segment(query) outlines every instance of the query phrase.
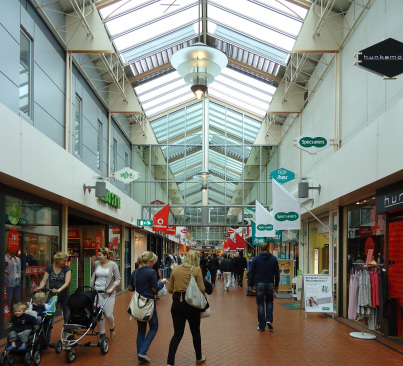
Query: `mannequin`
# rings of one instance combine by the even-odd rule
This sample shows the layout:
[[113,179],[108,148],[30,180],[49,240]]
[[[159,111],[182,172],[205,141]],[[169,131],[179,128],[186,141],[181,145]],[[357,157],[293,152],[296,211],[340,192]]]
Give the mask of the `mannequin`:
[[6,280],[7,304],[10,310],[11,308],[12,301],[14,297],[15,303],[20,302],[21,296],[21,290],[20,286],[21,276],[21,262],[19,258],[12,252],[7,248],[5,256],[5,261],[7,270],[6,275]]

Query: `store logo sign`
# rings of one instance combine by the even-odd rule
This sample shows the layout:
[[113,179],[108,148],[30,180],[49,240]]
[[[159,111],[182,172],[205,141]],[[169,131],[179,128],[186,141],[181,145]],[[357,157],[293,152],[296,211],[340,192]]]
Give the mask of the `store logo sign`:
[[298,220],[299,216],[298,213],[294,212],[287,212],[289,213],[281,212],[277,212],[279,213],[275,214],[275,219],[278,221],[294,221]]
[[118,196],[112,193],[107,189],[105,191],[105,197],[99,197],[100,200],[106,203],[110,206],[114,208],[120,209],[121,207],[121,198]]
[[354,65],[366,70],[387,78],[393,78],[403,73],[403,43],[392,38],[389,38],[385,40],[360,51],[354,55],[359,60]]
[[314,154],[331,146],[330,139],[316,132],[312,132],[295,138],[294,139],[293,145],[300,149],[308,152]]
[[268,231],[273,230],[273,225],[269,224],[265,225],[263,224],[261,224],[257,226],[257,228],[259,231],[263,231],[268,230]]
[[283,168],[281,168],[277,170],[271,172],[269,176],[271,179],[275,179],[277,182],[281,183],[285,183],[294,179],[295,179],[295,173]]
[[377,191],[376,200],[376,214],[387,212],[394,210],[401,209],[403,208],[403,181],[393,184],[393,185]]

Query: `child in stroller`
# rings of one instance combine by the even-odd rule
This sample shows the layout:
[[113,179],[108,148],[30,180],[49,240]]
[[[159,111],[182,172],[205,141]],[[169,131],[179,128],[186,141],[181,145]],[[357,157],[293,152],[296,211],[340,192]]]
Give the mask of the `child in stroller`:
[[26,313],[27,306],[24,303],[20,302],[15,304],[13,308],[14,314],[11,319],[10,326],[11,324],[11,329],[7,338],[7,345],[5,350],[0,357],[0,364],[4,365],[6,359],[11,366],[15,361],[15,355],[24,355],[26,363],[31,362],[30,353],[33,347],[32,334],[33,330],[38,327],[38,321],[35,317]]
[[[99,332],[95,331],[96,324],[101,318],[103,314],[103,309],[109,298],[109,295],[101,306],[97,305],[98,301],[98,293],[100,292],[93,288],[85,286],[80,286],[70,297],[67,304],[70,310],[70,318],[68,323],[64,324],[61,333],[61,340],[56,341],[55,348],[57,353],[60,353],[63,348],[66,352],[66,356],[67,362],[72,363],[75,359],[76,353],[75,346],[92,347],[100,347],[102,354],[106,354],[109,349],[109,340],[104,334],[97,343],[91,344],[90,342],[84,343],[77,343],[86,336],[99,336]],[[78,335],[78,339],[74,338]]]

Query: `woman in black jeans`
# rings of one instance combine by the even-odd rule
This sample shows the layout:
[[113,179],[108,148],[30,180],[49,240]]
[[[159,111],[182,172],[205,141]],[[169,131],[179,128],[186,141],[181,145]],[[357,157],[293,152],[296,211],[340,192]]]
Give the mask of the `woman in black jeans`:
[[198,286],[201,292],[205,294],[205,288],[201,271],[199,264],[199,254],[191,249],[187,254],[182,265],[177,266],[172,272],[168,286],[168,292],[173,294],[173,301],[171,311],[174,329],[174,334],[170,342],[168,358],[167,362],[169,366],[173,366],[175,362],[175,355],[180,342],[183,336],[186,323],[188,321],[193,340],[193,344],[195,349],[196,359],[196,364],[201,364],[205,362],[207,358],[202,355],[201,345],[200,322],[200,309],[192,307],[185,302],[185,293],[191,277],[191,269],[193,266],[193,274],[196,280]]

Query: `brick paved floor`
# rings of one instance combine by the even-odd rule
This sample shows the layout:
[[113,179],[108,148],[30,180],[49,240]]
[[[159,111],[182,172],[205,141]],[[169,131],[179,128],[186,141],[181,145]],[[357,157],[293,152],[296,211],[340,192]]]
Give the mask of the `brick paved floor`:
[[[378,335],[375,340],[363,340],[350,337],[349,332],[361,330],[351,322],[338,318],[334,320],[330,317],[320,314],[308,314],[307,320],[300,310],[286,310],[278,303],[293,301],[288,299],[275,299],[274,310],[274,331],[257,332],[257,314],[255,297],[245,297],[245,288],[236,288],[224,293],[221,281],[217,281],[217,286],[209,299],[212,310],[211,318],[202,319],[202,342],[203,354],[207,356],[206,366],[261,365],[340,365],[403,365],[403,347]],[[130,320],[126,310],[132,294],[124,292],[117,296],[115,307],[116,327],[116,338],[111,343],[109,353],[101,356],[99,348],[77,348],[75,365],[97,365],[126,366],[137,365],[136,348],[137,325],[135,321]],[[172,321],[170,315],[171,295],[166,295],[157,302],[159,329],[148,353],[152,360],[149,365],[165,366],[170,338],[173,333]],[[188,326],[176,356],[176,366],[186,366],[195,365],[195,356]],[[43,350],[41,366],[49,366],[67,364],[64,351],[57,356],[53,349]],[[52,340],[56,340],[59,335],[62,323],[60,321],[55,324]],[[17,364],[23,364],[23,359],[17,359]]]

